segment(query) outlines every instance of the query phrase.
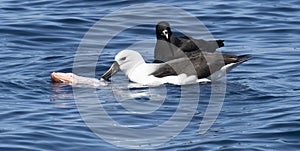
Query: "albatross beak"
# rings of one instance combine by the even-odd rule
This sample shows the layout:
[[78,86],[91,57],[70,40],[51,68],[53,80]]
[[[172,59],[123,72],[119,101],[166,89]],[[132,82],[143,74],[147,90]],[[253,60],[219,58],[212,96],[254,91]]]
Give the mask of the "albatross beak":
[[107,81],[109,81],[110,76],[111,77],[120,70],[119,65],[116,61],[111,65],[111,67],[100,77],[103,79]]

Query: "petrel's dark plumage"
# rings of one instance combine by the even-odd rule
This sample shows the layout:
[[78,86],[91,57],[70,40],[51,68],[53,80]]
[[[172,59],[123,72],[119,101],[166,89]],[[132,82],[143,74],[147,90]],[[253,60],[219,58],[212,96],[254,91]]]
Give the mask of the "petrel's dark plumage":
[[157,40],[155,48],[155,58],[156,62],[165,62],[174,59],[182,57],[186,55],[185,53],[188,52],[198,51],[198,52],[202,51],[207,52],[215,52],[217,48],[223,47],[224,45],[224,40],[211,40],[207,41],[202,39],[196,39],[187,36],[177,37],[172,33],[170,25],[168,22],[162,21],[163,22],[159,22],[156,26],[156,34]]

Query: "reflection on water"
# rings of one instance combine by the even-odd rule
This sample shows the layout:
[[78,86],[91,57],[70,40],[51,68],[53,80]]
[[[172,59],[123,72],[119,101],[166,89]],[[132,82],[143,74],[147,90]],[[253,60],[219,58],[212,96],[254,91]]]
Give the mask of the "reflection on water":
[[[123,84],[116,84],[112,85],[112,88],[113,94],[117,101],[123,107],[130,112],[132,112],[140,114],[147,114],[156,111],[163,104],[166,97],[166,90],[165,86],[153,87],[144,87],[138,88],[137,85],[133,85],[132,83],[126,84],[127,83]],[[131,88],[134,86],[136,88]]]

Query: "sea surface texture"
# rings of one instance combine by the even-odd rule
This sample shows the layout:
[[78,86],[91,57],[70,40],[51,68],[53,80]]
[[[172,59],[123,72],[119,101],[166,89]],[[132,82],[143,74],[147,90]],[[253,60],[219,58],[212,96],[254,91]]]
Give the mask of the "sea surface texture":
[[[134,1],[124,0],[120,1],[76,0],[0,0],[0,7],[0,147],[2,151],[45,150],[130,150],[135,148],[143,150],[259,150],[300,150],[300,0],[279,1],[261,0],[243,1],[227,0],[147,1]],[[73,86],[55,83],[50,78],[51,72],[72,72],[82,76],[98,78],[109,68],[118,52],[124,49],[133,49],[141,53],[147,62],[153,61],[155,38],[155,25],[162,20],[169,21],[174,27],[174,33],[206,39],[225,39],[225,45],[216,52],[239,55],[248,54],[252,55],[252,59],[242,64],[228,73],[226,77],[217,82],[183,86],[179,86],[168,84],[157,87],[137,87],[128,82],[127,77],[121,72],[114,76],[108,86]]]

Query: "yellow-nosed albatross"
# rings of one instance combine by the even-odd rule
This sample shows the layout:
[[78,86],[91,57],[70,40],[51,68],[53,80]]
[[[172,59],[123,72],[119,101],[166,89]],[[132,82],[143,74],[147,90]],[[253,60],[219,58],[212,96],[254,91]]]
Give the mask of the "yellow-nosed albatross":
[[158,85],[162,84],[167,83],[178,85],[191,84],[201,82],[209,82],[210,80],[206,78],[221,78],[228,71],[234,67],[250,59],[250,55],[244,55],[238,56],[227,54],[214,53],[206,52],[197,53],[188,57],[181,58],[172,60],[164,63],[146,63],[140,53],[136,51],[130,50],[123,50],[118,53],[115,57],[115,61],[109,69],[109,70],[104,73],[101,78],[108,81],[110,77],[120,70],[123,71],[130,81],[145,85]]
[[156,36],[157,38],[154,55],[155,53],[155,61],[153,62],[165,62],[174,59],[179,58],[185,55],[184,52],[201,51],[211,52],[215,52],[217,48],[223,47],[224,45],[224,40],[211,40],[207,41],[202,39],[195,39],[191,37],[185,36],[179,37],[178,35],[177,37],[172,33],[170,25],[168,22],[162,21],[163,22],[159,22],[156,26]]

